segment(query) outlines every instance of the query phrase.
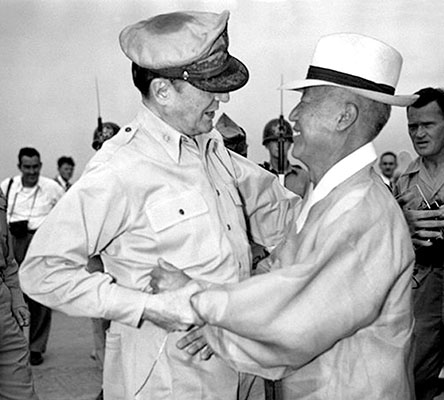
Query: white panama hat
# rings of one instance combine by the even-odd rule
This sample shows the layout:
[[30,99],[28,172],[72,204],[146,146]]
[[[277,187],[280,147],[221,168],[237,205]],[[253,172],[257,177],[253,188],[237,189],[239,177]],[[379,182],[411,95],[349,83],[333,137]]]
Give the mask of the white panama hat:
[[292,81],[282,85],[280,89],[299,90],[310,87],[327,85],[345,88],[360,95],[382,103],[398,106],[409,106],[419,97],[415,95],[395,95],[395,89],[398,82],[402,64],[402,57],[400,53],[389,45],[370,37],[359,34],[349,33],[338,33],[325,36],[320,39],[316,47],[311,64],[308,71],[306,79]]

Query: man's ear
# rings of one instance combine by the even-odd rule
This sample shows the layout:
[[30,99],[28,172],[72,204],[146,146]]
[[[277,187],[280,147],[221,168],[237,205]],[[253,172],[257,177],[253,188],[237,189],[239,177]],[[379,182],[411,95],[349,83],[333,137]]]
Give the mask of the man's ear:
[[350,102],[346,102],[337,122],[337,130],[339,131],[343,131],[347,129],[354,124],[357,119],[359,114],[359,110],[356,104]]
[[151,82],[150,89],[150,97],[156,100],[160,104],[165,105],[171,97],[171,90],[172,86],[171,82],[167,79],[161,78],[156,78]]

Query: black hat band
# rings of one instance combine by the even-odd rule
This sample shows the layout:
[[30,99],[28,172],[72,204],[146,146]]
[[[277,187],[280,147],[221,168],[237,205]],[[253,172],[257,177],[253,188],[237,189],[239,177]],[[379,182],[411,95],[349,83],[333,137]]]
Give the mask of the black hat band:
[[338,84],[352,87],[356,88],[369,90],[378,92],[390,95],[394,95],[395,91],[395,88],[389,85],[374,82],[354,75],[341,72],[325,68],[314,66],[310,66],[307,73],[306,79],[311,79],[322,80]]

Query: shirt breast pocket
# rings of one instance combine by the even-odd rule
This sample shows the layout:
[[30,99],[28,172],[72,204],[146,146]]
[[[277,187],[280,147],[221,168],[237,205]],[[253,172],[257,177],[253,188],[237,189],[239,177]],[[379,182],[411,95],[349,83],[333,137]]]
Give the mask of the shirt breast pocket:
[[217,257],[219,246],[217,231],[217,226],[206,202],[201,194],[196,191],[187,191],[147,206],[146,211],[150,226],[155,235],[156,251],[168,261],[179,267],[185,268],[195,265],[204,265]]
[[201,195],[196,192],[186,192],[177,197],[166,199],[159,203],[149,206],[146,211],[153,230],[157,233],[161,232],[176,225],[180,224],[202,215],[208,213],[208,207]]

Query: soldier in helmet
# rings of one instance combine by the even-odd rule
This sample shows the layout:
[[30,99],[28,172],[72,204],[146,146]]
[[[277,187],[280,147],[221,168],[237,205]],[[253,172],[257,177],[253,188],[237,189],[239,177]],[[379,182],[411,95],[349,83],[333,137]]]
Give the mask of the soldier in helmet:
[[92,146],[95,151],[99,150],[102,146],[104,142],[112,137],[116,134],[117,134],[120,129],[120,127],[116,124],[112,122],[104,122],[101,129],[100,130],[98,126],[95,130],[93,136]]
[[238,125],[229,117],[223,112],[216,124],[215,128],[220,132],[223,138],[224,145],[230,150],[247,158],[248,146],[246,139],[246,133],[244,129]]
[[282,124],[278,118],[276,118],[269,121],[264,127],[262,144],[268,149],[270,158],[268,162],[266,161],[259,165],[278,176],[279,171],[279,139],[281,134],[280,130],[282,129],[282,136],[284,140],[284,149],[283,153],[284,159],[284,186],[301,197],[303,197],[307,190],[310,182],[308,172],[298,165],[292,165],[288,160],[288,153],[293,142],[293,132],[290,123],[282,118]]

